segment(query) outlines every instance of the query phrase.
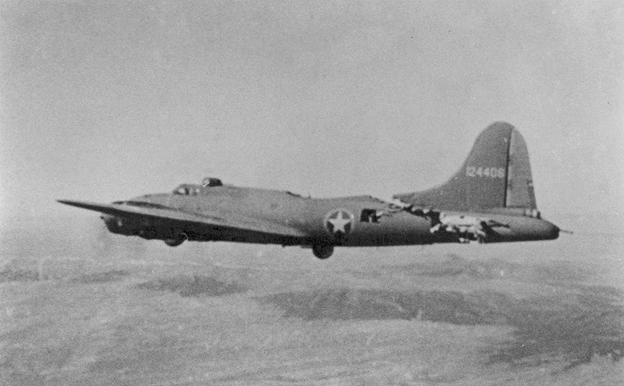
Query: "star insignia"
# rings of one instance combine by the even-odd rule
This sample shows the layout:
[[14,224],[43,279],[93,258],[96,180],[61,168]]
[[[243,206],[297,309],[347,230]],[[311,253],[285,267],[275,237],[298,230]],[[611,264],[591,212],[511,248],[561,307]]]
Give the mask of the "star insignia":
[[338,210],[331,213],[326,219],[326,226],[330,233],[338,237],[347,235],[351,231],[353,218],[353,215],[343,210]]

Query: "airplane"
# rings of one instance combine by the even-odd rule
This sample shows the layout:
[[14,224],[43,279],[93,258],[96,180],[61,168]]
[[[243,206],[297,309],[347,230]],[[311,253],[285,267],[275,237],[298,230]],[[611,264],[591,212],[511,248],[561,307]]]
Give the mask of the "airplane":
[[480,133],[462,167],[445,183],[427,190],[393,195],[393,203],[366,195],[332,198],[309,198],[287,191],[240,187],[224,184],[217,178],[205,178],[201,184],[182,184],[171,193],[150,194],[107,204],[68,200],[57,200],[61,203],[102,213],[101,217],[109,231],[116,234],[162,240],[169,246],[177,246],[186,241],[219,241],[297,246],[310,249],[318,259],[328,259],[337,247],[355,247],[415,245],[442,243],[493,243],[558,239],[560,228],[543,219],[537,209],[527,146],[519,131],[507,122],[495,122]]

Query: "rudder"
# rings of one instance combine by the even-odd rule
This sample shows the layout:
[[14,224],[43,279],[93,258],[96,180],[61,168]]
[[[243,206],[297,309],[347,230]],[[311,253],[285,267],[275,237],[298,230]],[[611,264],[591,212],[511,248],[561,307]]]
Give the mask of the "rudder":
[[518,131],[514,129],[511,134],[509,151],[507,186],[505,207],[514,208],[537,209],[534,192],[533,183],[528,151],[525,141]]

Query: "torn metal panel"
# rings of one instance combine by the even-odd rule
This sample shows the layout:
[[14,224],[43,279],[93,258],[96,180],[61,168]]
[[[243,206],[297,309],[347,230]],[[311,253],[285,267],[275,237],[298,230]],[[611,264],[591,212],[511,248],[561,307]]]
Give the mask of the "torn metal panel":
[[451,238],[460,243],[467,243],[473,241],[481,243],[488,242],[488,239],[497,235],[493,228],[500,227],[508,227],[507,224],[500,223],[490,219],[465,215],[449,215],[439,211],[429,208],[410,205],[404,205],[402,210],[413,215],[427,219],[431,223],[430,232],[434,235],[438,236],[443,239],[447,239]]
[[451,235],[457,237],[457,241],[461,243],[467,243],[471,241],[476,241],[483,244],[486,240],[487,235],[485,229],[487,226],[486,222],[479,218],[471,216],[457,215],[451,215],[449,216],[441,215],[439,223],[433,226],[430,230],[432,234],[440,234]]
[[498,235],[493,228],[500,227],[510,228],[508,224],[504,224],[490,219],[486,219],[478,217],[462,215],[444,215],[442,212],[438,223],[432,226],[430,230],[432,234],[451,235],[456,237],[458,242],[463,243],[474,241],[481,243],[485,243],[490,241],[490,239]]

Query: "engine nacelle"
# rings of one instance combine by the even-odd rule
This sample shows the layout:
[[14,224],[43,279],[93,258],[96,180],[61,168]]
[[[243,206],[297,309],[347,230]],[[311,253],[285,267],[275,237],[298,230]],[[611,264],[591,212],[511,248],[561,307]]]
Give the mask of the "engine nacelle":
[[141,224],[129,219],[108,215],[102,215],[101,217],[105,224],[108,230],[112,233],[126,235],[135,235],[142,228]]
[[172,247],[177,246],[189,239],[188,235],[180,230],[164,227],[156,227],[149,223],[141,222],[126,218],[107,215],[102,215],[101,217],[104,221],[108,230],[112,233],[129,236],[138,236],[148,240],[157,239],[164,240],[165,244]]

